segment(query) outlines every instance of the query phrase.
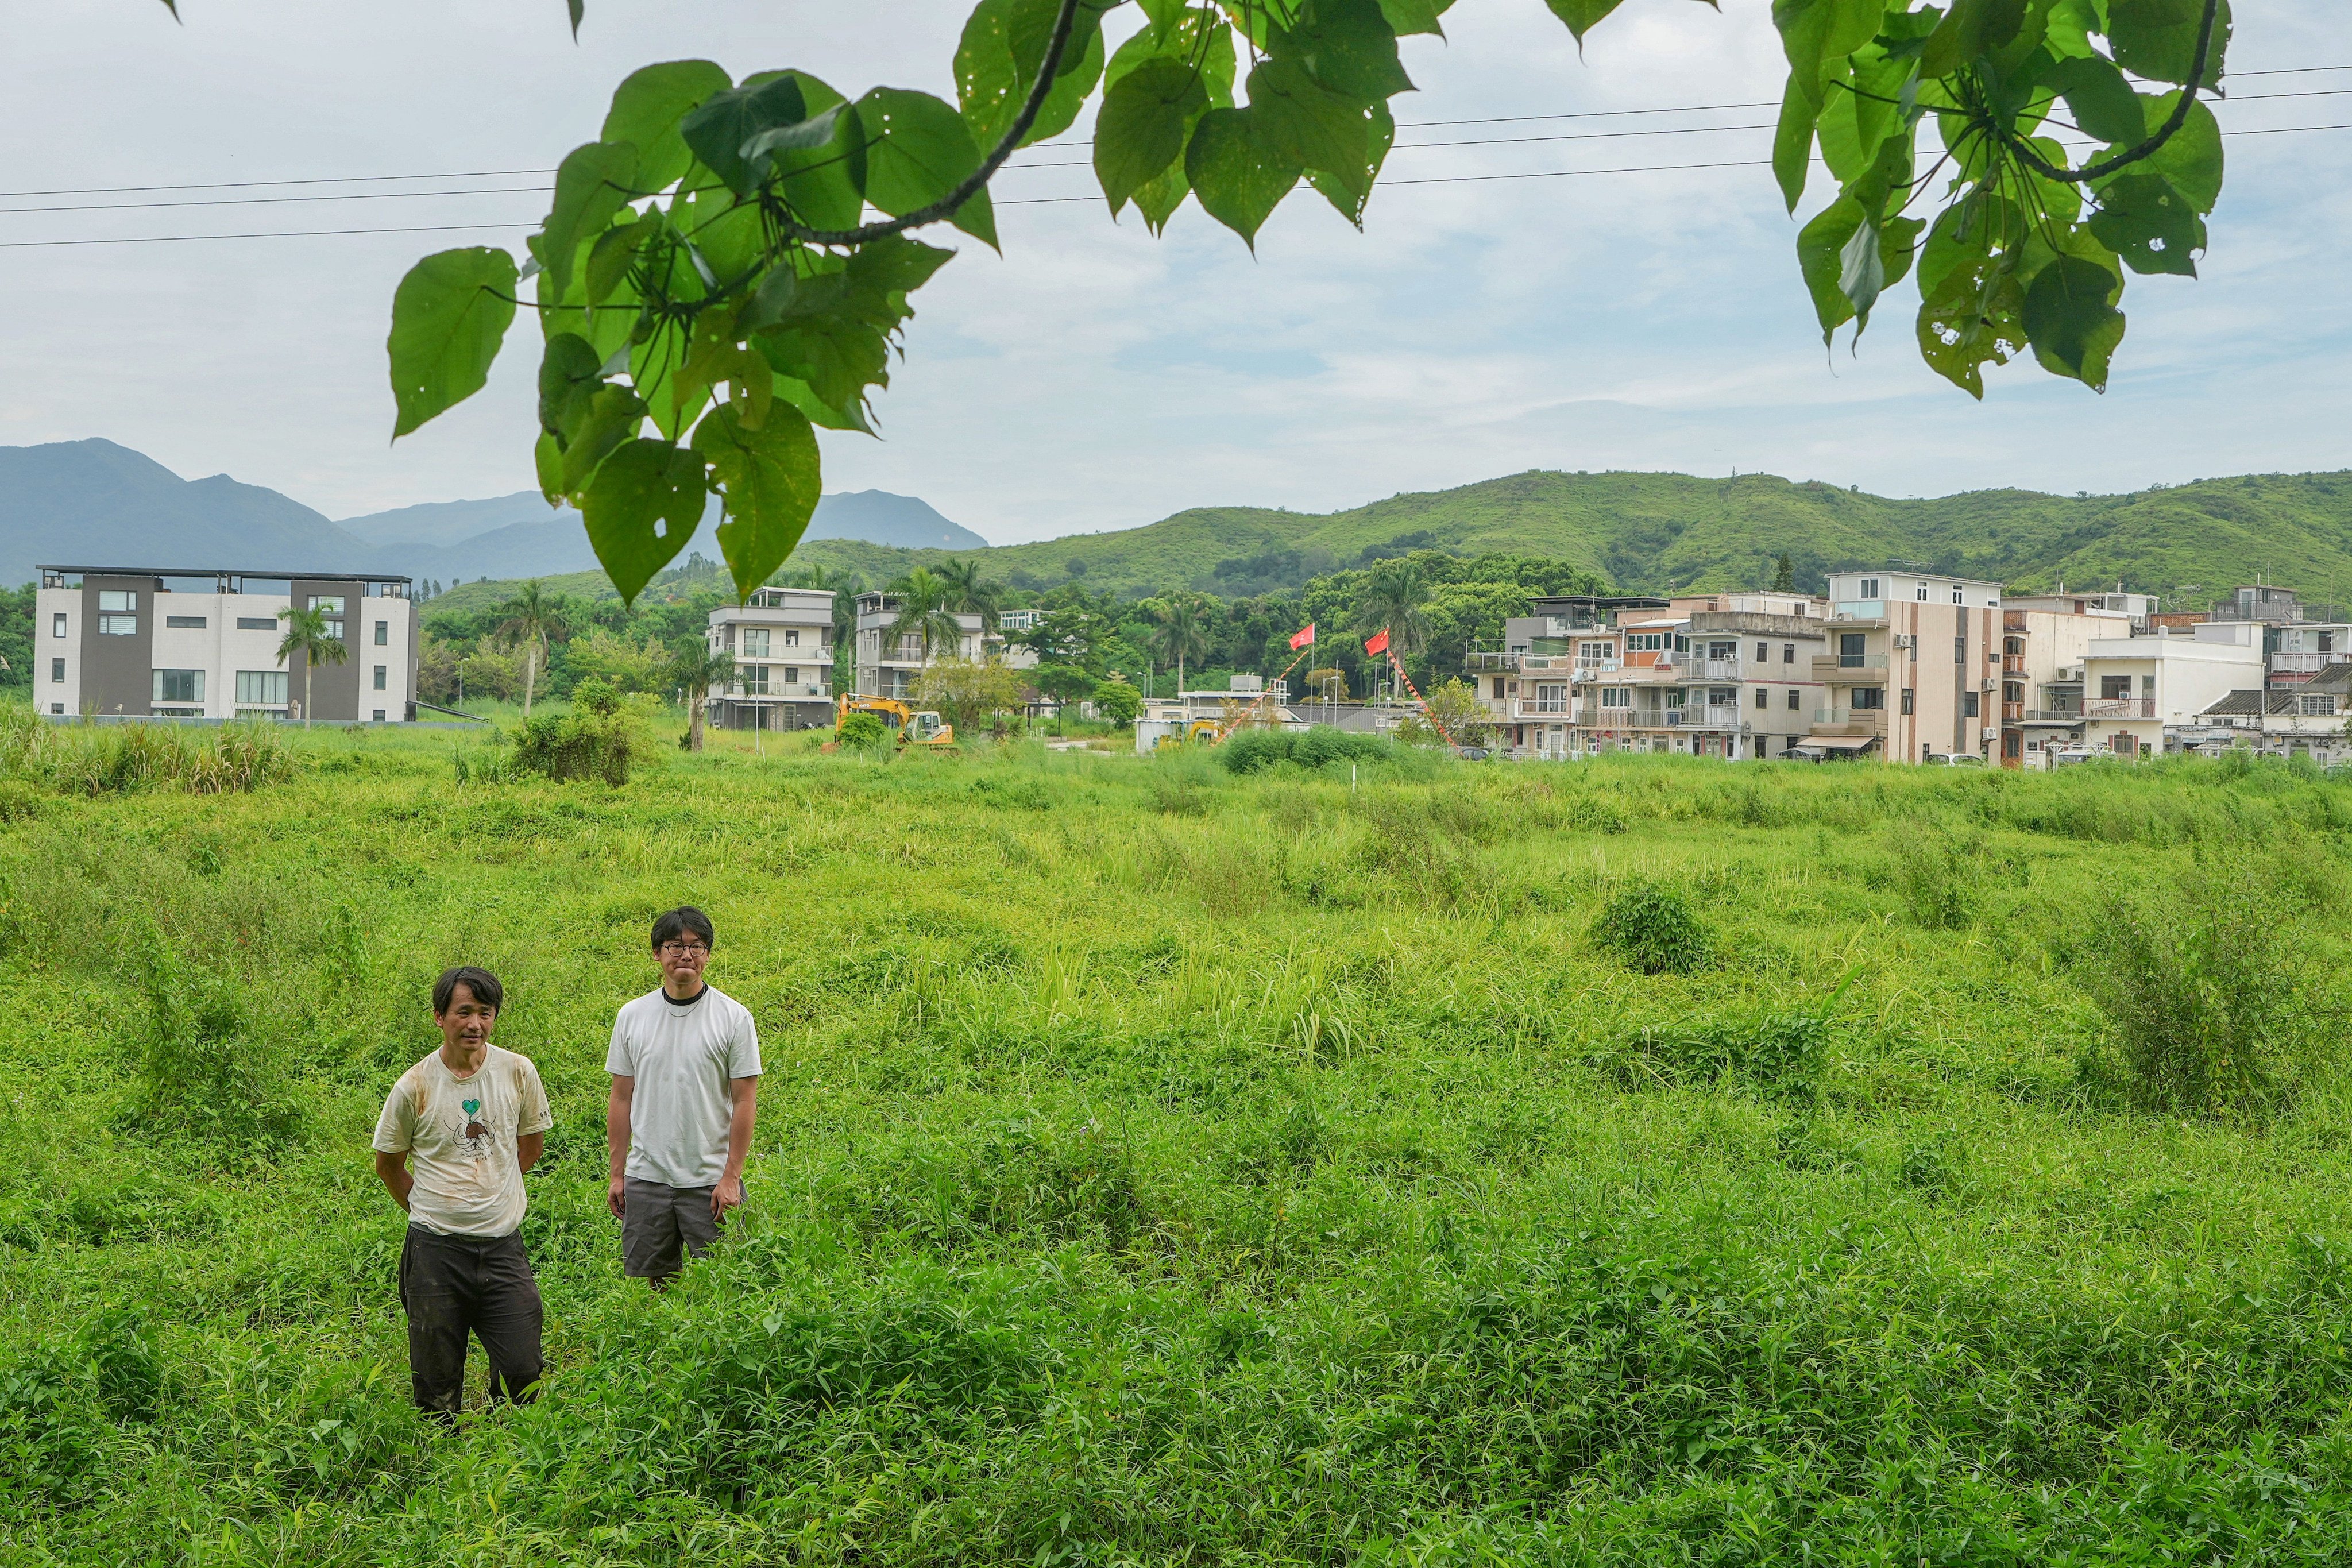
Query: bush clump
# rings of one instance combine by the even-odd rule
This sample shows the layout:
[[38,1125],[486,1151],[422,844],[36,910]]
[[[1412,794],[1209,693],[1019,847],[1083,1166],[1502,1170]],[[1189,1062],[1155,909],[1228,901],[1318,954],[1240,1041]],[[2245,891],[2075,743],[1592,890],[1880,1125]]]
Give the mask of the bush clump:
[[1707,929],[1679,889],[1639,879],[1623,888],[1610,899],[1588,933],[1596,944],[1611,952],[1630,967],[1644,973],[1687,973],[1707,967],[1713,960],[1713,941]]
[[276,1151],[294,1142],[300,1129],[300,1109],[289,1093],[291,1063],[274,1029],[254,1026],[236,979],[187,961],[157,932],[147,942],[141,979],[148,1011],[137,1045],[138,1095],[131,1109],[132,1120],[145,1128]]
[[598,779],[616,786],[626,784],[631,767],[646,754],[637,722],[627,699],[599,677],[582,680],[572,693],[572,711],[562,715],[541,713],[527,721],[517,734],[511,765],[518,770],[537,773],[556,780]]
[[2118,896],[2106,906],[2098,941],[2090,949],[2089,989],[2106,1016],[2118,1059],[2095,1051],[2085,1058],[2082,1075],[2094,1086],[2116,1089],[2137,1109],[2171,1115],[2258,1115],[2279,1105],[2290,1086],[2288,1070],[2313,1034],[2315,1023],[2297,965],[2294,892],[2254,872],[2230,877],[2205,871],[2187,878],[2160,906]]
[[869,750],[885,745],[890,731],[878,715],[866,711],[855,711],[845,715],[839,720],[835,732],[836,742],[845,749]]
[[1374,735],[1345,732],[1333,726],[1314,726],[1303,731],[1260,728],[1243,729],[1227,739],[1216,751],[1219,763],[1237,775],[1258,772],[1286,762],[1314,770],[1339,762],[1381,761],[1388,755],[1388,743]]

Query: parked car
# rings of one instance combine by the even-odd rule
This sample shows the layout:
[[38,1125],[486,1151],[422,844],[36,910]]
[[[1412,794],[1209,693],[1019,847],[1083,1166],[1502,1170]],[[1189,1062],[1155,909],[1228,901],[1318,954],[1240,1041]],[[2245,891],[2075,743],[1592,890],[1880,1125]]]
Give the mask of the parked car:
[[1956,767],[1981,768],[1990,765],[1982,755],[1972,753],[1958,753],[1937,754],[1931,753],[1927,759],[1928,764]]

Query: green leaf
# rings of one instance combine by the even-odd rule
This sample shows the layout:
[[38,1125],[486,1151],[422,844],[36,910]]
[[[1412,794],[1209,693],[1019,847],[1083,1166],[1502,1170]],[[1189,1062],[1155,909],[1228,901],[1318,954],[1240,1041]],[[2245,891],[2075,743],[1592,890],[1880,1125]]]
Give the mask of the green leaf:
[[2192,205],[2158,174],[2127,170],[2105,184],[2098,194],[2099,208],[2086,225],[2092,235],[2138,273],[2196,276],[2195,254],[2206,247],[2206,227]]
[[533,454],[536,479],[541,494],[551,507],[560,506],[563,498],[561,479],[562,451],[553,437],[543,430],[534,445]]
[[1622,0],[1545,0],[1549,9],[1568,26],[1580,47],[1590,30],[1617,8]]
[[1414,90],[1399,59],[1396,34],[1377,0],[1308,0],[1284,38],[1285,52],[1293,53],[1313,81],[1336,93],[1365,102],[1381,101],[1397,93]]
[[703,460],[693,452],[658,439],[638,438],[621,446],[599,467],[580,504],[589,540],[607,576],[629,605],[652,576],[678,553],[698,529],[705,509],[708,492]]
[[[866,134],[874,139],[868,150],[866,199],[886,214],[898,217],[938,202],[979,168],[982,158],[967,123],[950,106],[930,95],[905,89],[877,88],[859,100],[859,113]],[[995,247],[997,242],[989,195],[984,188],[967,200],[950,220],[956,226]]]
[[584,300],[593,309],[613,297],[634,266],[640,247],[652,236],[661,231],[664,220],[658,212],[649,210],[631,224],[608,229],[599,236],[591,249],[585,271]]
[[[1037,78],[1059,9],[1059,0],[981,0],[965,25],[953,62],[959,100],[976,145],[992,148],[1011,128]],[[1105,57],[1100,26],[1104,0],[1083,0],[1054,83],[1021,144],[1024,146],[1059,134],[1070,127],[1101,74]]]
[[2021,319],[2037,361],[2049,372],[2079,380],[2095,391],[2105,390],[2111,354],[2124,335],[2126,318],[2113,302],[2121,287],[2115,274],[2098,264],[2072,255],[2059,255],[2041,268],[2025,289]]
[[1401,37],[1416,34],[1444,36],[1438,18],[1452,6],[1453,0],[1381,0],[1381,8],[1395,34]]
[[1807,223],[1800,232],[1797,243],[1801,271],[1814,305],[1825,348],[1829,346],[1836,329],[1855,317],[1853,302],[1841,286],[1842,257],[1851,238],[1864,229],[1864,214],[1858,203],[1843,195]]
[[693,435],[693,448],[710,468],[712,483],[721,495],[727,518],[716,534],[740,595],[746,597],[784,563],[798,543],[820,497],[821,468],[817,443],[808,420],[788,406],[774,407],[757,430],[745,427],[733,406],[721,406],[703,420]]
[[584,490],[606,456],[635,435],[646,411],[646,402],[630,387],[609,384],[593,393],[587,415],[564,449],[558,473],[562,494],[577,497]]
[[638,160],[636,150],[628,143],[594,142],[580,146],[563,159],[557,173],[551,211],[542,227],[540,251],[542,264],[559,295],[568,289],[580,246],[603,231],[635,193],[633,181]]
[[1114,216],[1124,206],[1133,193],[1182,158],[1191,124],[1208,108],[1207,94],[1196,73],[1180,60],[1154,58],[1122,76],[1106,93],[1095,124],[1093,160],[1097,177]]
[[[2106,34],[2118,67],[2146,79],[2187,85],[2194,60],[2196,37],[2202,19],[2204,0],[2110,0]],[[2210,42],[2202,87],[2217,88],[2231,26],[2229,0],[2222,0]]]
[[1261,136],[1255,109],[1213,110],[1202,116],[1187,148],[1185,174],[1203,209],[1254,247],[1255,235],[1280,201],[1297,184],[1302,171],[1297,163],[1286,160]]
[[409,270],[396,289],[387,350],[396,411],[395,440],[481,388],[515,312],[516,263],[505,250],[468,247],[425,257]]
[[662,190],[685,174],[691,157],[678,128],[683,115],[707,99],[732,86],[724,69],[707,60],[690,59],[646,66],[630,74],[616,89],[598,140],[605,143],[627,142],[638,151],[635,176],[639,190]]
[[[2201,215],[2211,213],[2223,186],[2224,166],[2223,142],[2218,121],[2203,101],[2195,101],[2178,132],[2139,165],[2158,174]],[[2152,130],[2169,117],[2179,95],[2168,94],[2145,101],[2147,123]]]
[[893,317],[906,314],[905,296],[925,285],[937,271],[955,257],[954,251],[924,244],[902,235],[887,236],[862,246],[848,258],[844,276],[852,290],[885,298],[890,302]]
[[2044,75],[2044,84],[2062,94],[2074,124],[2084,132],[2105,142],[2124,145],[2136,144],[2147,132],[2141,100],[2112,62],[2098,56],[2066,58]]
[[1773,171],[1790,212],[1793,214],[1802,195],[1809,176],[1814,137],[1814,122],[1819,105],[1801,89],[1801,78],[1792,70],[1784,89],[1784,97],[1776,130],[1772,155]]
[[1247,89],[1255,134],[1281,162],[1305,169],[1318,169],[1354,179],[1369,159],[1369,127],[1363,106],[1317,85],[1296,62],[1272,58],[1256,67],[1248,77]]
[[806,120],[808,111],[799,83],[791,75],[781,75],[753,85],[714,94],[682,118],[680,130],[684,141],[698,160],[740,196],[749,196],[759,184],[761,173],[742,154],[745,144],[762,132]]
[[1876,36],[1885,9],[1884,0],[1773,0],[1772,13],[1791,72],[1791,85],[1816,111],[1821,106],[1824,68],[1833,59],[1843,58]]
[[[816,426],[869,435],[875,434],[861,404],[853,402],[845,410],[825,403],[802,378],[778,373],[774,382],[774,397],[788,403]],[[763,342],[760,345],[764,353],[768,345]]]
[[2008,253],[2021,244],[2030,226],[2012,203],[1989,190],[1978,188],[1937,215],[1919,258],[1919,283],[1924,297],[1936,291],[1955,268],[1971,260]]
[[2005,364],[2026,345],[2027,336],[2022,321],[2023,293],[2005,258],[1979,253],[1961,258],[1922,305],[1917,321],[1917,336],[1924,361],[1979,401],[1983,396],[1982,368],[1987,364]]
[[[835,140],[825,146],[809,150],[779,149],[769,154],[774,187],[795,216],[807,227],[840,231],[856,226],[863,216],[866,167],[864,127],[850,115],[837,121]],[[782,73],[798,84],[810,115],[819,115],[845,101],[843,95],[821,79],[802,71]]]
[[1350,176],[1321,170],[1308,172],[1307,180],[1348,220],[1360,229],[1378,173],[1393,144],[1395,125],[1387,103],[1375,101],[1366,112],[1369,130],[1367,160],[1363,168]]
[[1150,232],[1156,236],[1162,234],[1168,222],[1192,190],[1183,162],[1180,160],[1133,193],[1133,200]]
[[1941,24],[1930,34],[1919,56],[1922,77],[1940,78],[1951,75],[1964,66],[1996,55],[2019,39],[2028,21],[2028,0],[1955,0]]
[[565,331],[547,340],[538,377],[540,423],[543,431],[555,437],[560,443],[569,443],[588,415],[593,396],[602,384],[602,359],[595,348],[578,334]]

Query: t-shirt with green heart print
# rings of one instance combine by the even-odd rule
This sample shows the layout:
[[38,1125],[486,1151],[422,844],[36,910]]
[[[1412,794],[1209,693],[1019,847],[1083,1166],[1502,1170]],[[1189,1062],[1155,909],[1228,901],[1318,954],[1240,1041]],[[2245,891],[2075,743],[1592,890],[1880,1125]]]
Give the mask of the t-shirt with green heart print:
[[450,1069],[437,1049],[405,1072],[388,1098],[374,1132],[373,1146],[379,1152],[409,1154],[415,1184],[410,1194],[410,1217],[438,1234],[500,1237],[518,1229],[527,1203],[517,1151],[518,1137],[544,1131],[553,1125],[545,1092],[530,1059],[492,1046],[477,1071],[461,1078]]

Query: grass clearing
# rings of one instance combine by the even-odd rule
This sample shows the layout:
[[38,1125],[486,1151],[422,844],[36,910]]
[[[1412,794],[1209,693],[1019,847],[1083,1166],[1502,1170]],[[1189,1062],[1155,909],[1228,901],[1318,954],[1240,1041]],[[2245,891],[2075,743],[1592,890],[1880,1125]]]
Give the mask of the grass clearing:
[[[622,788],[518,775],[476,737],[330,731],[290,738],[291,776],[236,794],[152,783],[94,795],[19,770],[0,830],[0,939],[9,957],[0,1060],[0,1562],[297,1564],[955,1563],[2340,1563],[2352,1546],[2352,1214],[2340,1034],[2349,785],[2279,766],[2081,767],[2055,776],[1620,759],[1570,766],[1276,761],[1239,774],[1199,752],[1150,759],[983,746],[955,756],[814,753],[811,736],[660,758]],[[393,1272],[402,1223],[369,1173],[368,1130],[396,1072],[432,1047],[425,987],[460,960],[506,981],[499,1042],[536,1058],[557,1113],[525,1228],[550,1312],[546,1396],[435,1436],[412,1415]],[[603,1196],[603,1054],[614,1005],[655,984],[643,933],[656,910],[690,899],[719,922],[711,977],[756,1013],[769,1067],[746,1208],[721,1254],[657,1301],[624,1279]],[[2182,1032],[2265,1051],[2263,1097],[2229,1091],[2210,1113],[2132,1110],[2132,1061],[2214,1080],[2210,1058],[2147,1048]],[[1597,931],[1613,899],[1672,889],[1705,964],[1645,974]],[[2221,988],[2197,954],[2260,952],[2292,1007]],[[2197,946],[2193,889],[2228,879],[2236,947]],[[2095,998],[2143,975],[2119,1033]],[[2153,923],[2127,942],[2111,915],[2119,893]]]

